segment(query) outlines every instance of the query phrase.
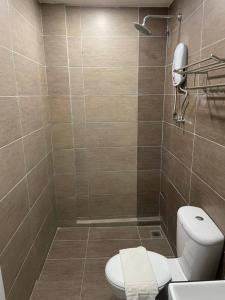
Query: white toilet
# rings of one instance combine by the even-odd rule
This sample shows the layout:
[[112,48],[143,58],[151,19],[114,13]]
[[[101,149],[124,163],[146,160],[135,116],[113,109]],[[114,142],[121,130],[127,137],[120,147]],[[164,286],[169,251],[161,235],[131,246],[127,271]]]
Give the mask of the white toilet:
[[[224,237],[218,228],[208,215],[200,208],[191,206],[184,206],[179,209],[177,215],[177,252],[178,258],[167,258],[154,252],[148,251],[149,260],[151,261],[160,292],[170,281],[192,281],[209,280],[214,279],[217,271],[223,248]],[[105,269],[106,278],[114,293],[118,299],[126,299],[123,275],[119,253],[108,260]]]

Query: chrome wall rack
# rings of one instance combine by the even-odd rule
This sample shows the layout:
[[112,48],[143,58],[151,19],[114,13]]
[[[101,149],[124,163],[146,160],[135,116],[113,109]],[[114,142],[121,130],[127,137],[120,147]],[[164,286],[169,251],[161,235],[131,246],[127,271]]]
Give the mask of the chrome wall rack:
[[[209,73],[210,72],[225,68],[225,58],[221,58],[215,55],[211,54],[210,56],[204,59],[198,61],[194,63],[185,65],[183,68],[177,69],[173,71],[175,72],[182,75],[189,74],[203,74],[208,75]],[[225,83],[223,84],[224,83],[220,84],[216,84],[204,85],[195,86],[185,87],[186,90],[195,90],[202,89],[206,90],[208,89],[225,87]],[[224,76],[225,78],[225,73]]]

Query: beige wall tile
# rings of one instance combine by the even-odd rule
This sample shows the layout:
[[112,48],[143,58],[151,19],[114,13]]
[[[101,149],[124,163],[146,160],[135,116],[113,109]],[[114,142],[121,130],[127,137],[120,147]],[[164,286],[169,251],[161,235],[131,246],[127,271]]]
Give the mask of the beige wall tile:
[[6,0],[1,0],[0,3],[0,45],[9,48],[11,48],[10,33],[10,18],[8,12],[8,5]]
[[224,155],[225,157],[224,147],[218,145],[214,143],[198,137],[195,140],[194,148],[194,152],[193,171],[201,178],[206,182],[223,197],[225,197],[224,176],[224,162],[225,164]]
[[[148,94],[163,94],[164,92],[164,74],[165,72],[164,67],[139,67],[138,87],[138,91],[139,95]],[[154,79],[158,78],[157,79],[157,80]]]
[[86,142],[87,138],[86,137],[86,132],[85,123],[77,123],[79,124],[74,124],[73,129],[74,145],[75,147],[80,148],[80,147],[82,148],[86,147],[87,143]]
[[225,8],[224,4],[224,0],[218,0],[212,1],[214,0],[210,0],[205,3],[204,8],[204,13],[203,34],[203,42],[202,40],[203,47],[213,43],[214,42],[223,38],[224,38],[225,31],[224,26],[224,17],[223,19]]
[[84,77],[82,68],[70,68],[70,82],[71,94],[74,95],[83,95],[84,93]]
[[75,179],[74,175],[55,175],[54,178],[55,190],[55,194],[57,198],[60,197],[73,197],[75,192]]
[[206,95],[200,95],[198,101],[197,107],[196,122],[196,133],[220,144],[225,145],[225,137],[224,132],[225,128],[224,117],[225,119],[224,103],[220,97],[213,97],[210,101]]
[[193,140],[193,136],[192,134],[174,126],[173,125],[165,124],[163,130],[163,143],[164,147],[177,157],[185,166],[189,168],[191,165],[192,154]]
[[0,230],[0,250],[1,252],[8,242],[22,221],[27,212],[29,208],[28,203],[28,198],[25,181],[26,180],[22,180],[4,199],[1,200],[0,205],[0,225],[1,223]]
[[16,95],[16,85],[14,72],[13,65],[13,60],[12,53],[7,50],[8,49],[0,48],[0,63],[1,67],[0,72],[0,92],[1,96],[11,96]]
[[45,137],[45,133],[43,129],[40,130],[25,137],[23,141],[24,145],[25,160],[26,164],[27,171],[28,171],[38,163],[47,153],[47,149]]
[[71,7],[66,7],[67,28],[67,29],[69,37],[70,36],[77,36],[81,35],[81,10],[79,7],[75,7],[69,6]]
[[56,209],[57,219],[60,220],[74,220],[77,211],[76,210],[76,204],[75,197],[69,197],[64,196],[60,197],[57,197],[56,200]]
[[41,31],[42,27],[41,22],[41,17],[38,3],[34,0],[9,0],[9,4],[12,4],[24,17],[40,31]]
[[160,170],[141,170],[137,172],[137,193],[139,194],[143,194],[153,192],[159,192],[160,190]]
[[168,151],[164,150],[163,152],[162,161],[162,167],[163,171],[178,190],[180,193],[186,200],[188,203],[190,184],[190,171],[179,162],[175,157],[171,155]]
[[137,150],[137,166],[138,170],[145,170],[156,169],[160,169],[161,156],[161,152],[159,147],[150,147],[146,146],[148,147],[138,147]]
[[75,181],[77,190],[76,191],[77,196],[84,195],[88,195],[89,191],[89,178],[88,173],[80,172],[76,172],[76,177]]
[[137,69],[134,67],[130,67],[128,68],[84,68],[84,78],[85,94],[90,95],[108,95],[112,94],[117,95],[137,95]]
[[136,147],[115,147],[111,148],[96,148],[88,150],[87,156],[88,162],[88,170],[96,171],[100,170],[107,171],[130,170],[136,170],[137,168],[137,151]]
[[88,149],[82,148],[77,148],[79,149],[75,149],[75,160],[76,172],[80,172],[84,173],[84,172],[88,173],[90,170],[89,171],[88,156]]
[[27,177],[28,181],[28,185],[29,197],[30,206],[32,206],[39,196],[45,186],[47,185],[48,181],[48,162],[46,158],[39,163],[39,164],[33,168],[31,172],[29,173]]
[[41,101],[40,97],[20,97],[19,99],[20,105],[21,119],[23,134],[27,134],[42,127],[43,125],[42,114],[41,105]]
[[61,66],[67,66],[68,64],[67,51],[67,43],[66,36],[55,36],[47,35],[49,36],[44,36],[44,40],[45,52],[46,62],[47,66],[54,66],[52,67]]
[[64,149],[56,151],[53,153],[54,165],[54,170],[56,174],[59,173],[59,174],[68,173],[74,173],[74,151],[69,149],[63,150]]
[[1,108],[0,113],[0,146],[3,146],[8,143],[13,141],[21,136],[21,129],[19,115],[19,109],[18,104],[16,100],[16,98],[10,98],[12,97],[8,98],[1,98],[0,101]]
[[127,36],[136,36],[139,34],[134,30],[133,26],[133,22],[138,21],[138,12],[137,8],[104,8],[100,9],[96,8],[82,8],[82,32],[84,36],[99,35],[104,36],[102,35]]
[[136,194],[131,194],[129,195],[95,195],[91,196],[90,201],[90,215],[94,217],[105,218],[115,217],[117,218],[126,216],[129,217],[136,216],[137,210],[137,199]]
[[[40,33],[30,24],[27,21],[18,11],[11,6],[10,9],[10,15],[12,22],[12,32],[13,50],[25,56],[38,62],[40,57],[40,53],[39,53],[41,48],[40,37]],[[29,47],[24,46],[29,44]]]
[[129,122],[137,122],[137,96],[109,96],[101,97],[87,96],[85,98],[86,112],[86,120],[89,122],[122,122],[120,121]]
[[25,174],[24,158],[23,153],[22,143],[21,140],[19,140],[5,147],[0,149],[0,170],[1,168],[0,179],[1,184],[0,187],[0,198],[1,198],[14,187],[16,183],[20,181]]
[[19,55],[15,54],[14,55],[14,60],[15,64],[16,76],[18,90],[18,94],[22,96],[27,95],[36,95],[34,96],[40,95],[41,91],[40,81],[39,66],[35,63]]
[[194,175],[192,175],[191,188],[191,195],[190,204],[196,206],[201,207],[216,223],[219,227],[223,234],[225,233],[225,224],[224,217],[225,203],[223,198],[222,198],[216,193],[198,177]]
[[159,146],[161,145],[162,135],[162,127],[161,122],[138,122],[138,146]]
[[81,67],[83,62],[82,49],[82,45],[81,38],[79,37],[68,37],[68,47],[69,61],[69,65],[72,67]]
[[73,147],[72,131],[72,127],[70,123],[57,123],[59,124],[54,124],[52,128],[52,138],[53,148],[56,149],[61,149],[65,148],[69,149]]
[[154,217],[158,215],[159,215],[159,192],[151,191],[150,192],[142,194],[138,194],[137,197],[137,216],[140,217],[149,217],[153,216]]
[[115,37],[109,36],[111,37],[84,37],[83,42],[83,65],[89,67],[99,66],[106,67],[114,67],[118,66],[119,67],[126,66],[128,67],[133,66],[137,66],[138,62],[138,38],[133,38]]
[[8,245],[3,252],[0,257],[2,274],[3,275],[4,285],[6,295],[8,294],[14,280],[25,258],[32,243],[32,235],[30,223],[30,218],[29,220],[28,216],[19,228],[14,236]]
[[72,115],[73,121],[74,123],[79,124],[84,123],[85,119],[85,98],[82,96],[73,96],[71,97],[72,111]]
[[167,41],[165,37],[140,37],[139,40],[139,65],[142,66],[163,66],[165,65],[166,51],[166,41]]
[[194,12],[194,14],[190,16],[190,18],[182,24],[180,39],[183,42],[188,46],[188,51],[189,55],[193,53],[194,52],[199,51],[201,44],[200,46],[201,38],[201,31],[203,11],[203,7],[201,6],[198,10]]
[[69,95],[69,79],[68,68],[64,67],[47,67],[47,71],[48,85],[49,95]]
[[46,67],[44,66],[40,66],[39,68],[40,76],[41,92],[42,95],[48,95],[48,84],[47,80]]
[[50,96],[49,98],[51,109],[51,119],[52,123],[56,123],[69,122],[71,121],[71,112],[70,101],[69,97],[57,96]]
[[147,96],[138,96],[138,121],[160,121],[162,120],[163,112],[163,95],[149,95]]
[[[133,146],[137,145],[137,123],[120,123],[87,123],[87,127],[86,127],[85,131],[78,127],[79,126],[75,127],[75,144],[80,146],[84,145],[98,147],[106,146],[104,147],[117,146]],[[79,131],[82,136],[79,139]],[[76,140],[76,133],[78,134],[77,141]]]
[[30,218],[31,222],[32,232],[34,238],[36,237],[45,219],[47,214],[49,213],[52,208],[52,204],[53,192],[49,184],[44,190],[41,195],[40,197],[35,203],[30,212]]
[[90,193],[93,194],[97,195],[108,194],[122,194],[120,195],[129,194],[135,194],[137,190],[137,172],[135,171],[119,171],[115,172],[98,172],[92,175],[91,174],[90,189]]
[[48,35],[52,34],[53,35],[64,35],[66,34],[65,17],[65,9],[64,5],[58,5],[42,4],[42,14],[43,30],[44,34]]

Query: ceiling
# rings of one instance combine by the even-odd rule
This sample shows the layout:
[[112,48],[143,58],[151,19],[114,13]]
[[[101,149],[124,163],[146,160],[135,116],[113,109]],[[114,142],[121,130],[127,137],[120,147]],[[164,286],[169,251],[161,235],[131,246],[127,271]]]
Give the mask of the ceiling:
[[39,0],[40,3],[60,4],[64,4],[76,6],[100,7],[169,7],[173,0]]

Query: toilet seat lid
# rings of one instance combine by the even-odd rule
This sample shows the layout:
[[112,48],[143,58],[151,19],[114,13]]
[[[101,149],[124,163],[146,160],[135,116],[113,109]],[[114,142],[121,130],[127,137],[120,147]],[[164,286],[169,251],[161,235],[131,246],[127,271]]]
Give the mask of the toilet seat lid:
[[[157,253],[149,251],[146,252],[148,252],[148,256],[152,265],[155,274],[159,289],[161,288],[171,280],[172,276],[171,277],[171,272],[168,263],[167,258]],[[118,254],[109,259],[109,260],[106,265],[105,272],[107,279],[114,285],[121,289],[125,289],[125,287],[123,273],[119,254]]]

